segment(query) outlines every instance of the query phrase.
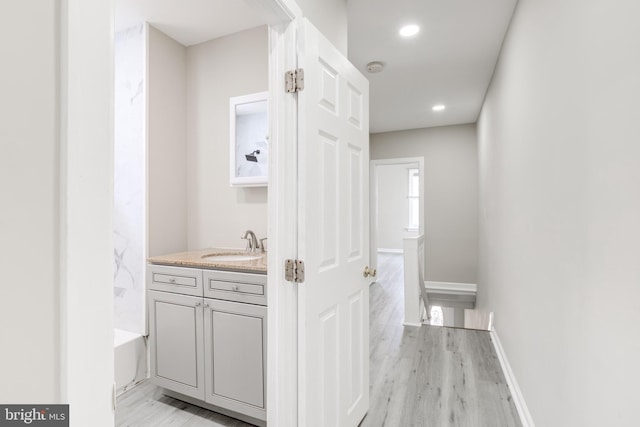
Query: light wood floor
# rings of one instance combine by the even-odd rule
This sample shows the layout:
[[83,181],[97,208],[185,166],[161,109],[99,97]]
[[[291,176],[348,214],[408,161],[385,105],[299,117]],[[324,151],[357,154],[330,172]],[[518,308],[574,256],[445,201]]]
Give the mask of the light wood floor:
[[[453,426],[476,427],[513,427],[521,426],[510,394],[487,332],[430,326],[402,327],[403,299],[402,255],[380,255],[378,261],[379,280],[371,288],[371,332],[370,365],[371,403],[369,412],[360,427],[432,427]],[[174,426],[211,427],[244,427],[248,424],[165,396],[148,381],[119,396],[116,414],[116,427]]]
[[116,419],[115,426],[120,427],[215,427],[251,427],[250,424],[171,398],[162,394],[161,390],[149,381],[145,382],[124,393],[117,400]]
[[403,307],[403,286],[402,255],[379,254],[378,262],[379,280],[370,287],[371,316],[370,349],[370,363],[371,399],[369,412],[360,427],[413,427],[461,426],[468,427],[516,427],[521,425],[488,332],[423,325],[419,327],[402,327]]

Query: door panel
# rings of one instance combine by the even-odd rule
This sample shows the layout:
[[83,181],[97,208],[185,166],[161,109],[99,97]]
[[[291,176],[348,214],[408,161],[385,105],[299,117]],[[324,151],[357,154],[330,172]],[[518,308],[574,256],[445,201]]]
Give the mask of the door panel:
[[320,346],[322,358],[320,364],[320,374],[321,382],[319,386],[322,398],[322,410],[321,416],[323,426],[335,425],[339,425],[339,401],[340,395],[334,392],[340,386],[339,377],[339,355],[340,339],[338,327],[339,321],[338,306],[334,306],[320,315],[321,333],[321,339]]
[[305,72],[305,89],[298,93],[298,101],[299,255],[305,262],[305,282],[298,287],[299,305],[299,426],[356,427],[367,412],[369,402],[369,288],[369,282],[362,273],[369,260],[368,245],[368,175],[369,155],[368,114],[368,82],[308,21],[304,21],[299,31],[298,62]]
[[212,311],[212,341],[214,366],[213,367],[213,394],[244,402],[264,409],[263,358],[262,350],[263,344],[263,319],[256,317],[231,313]]
[[160,386],[165,387],[196,398],[203,399],[205,387],[203,379],[204,365],[204,357],[202,327],[202,298],[156,291],[148,291],[150,344],[152,349],[151,354],[151,377],[154,383]]
[[363,163],[363,151],[360,147],[349,144],[349,169],[348,173],[350,180],[348,188],[349,192],[349,216],[350,240],[348,257],[350,262],[362,256],[363,246],[363,230],[361,225],[363,216],[363,194],[359,191],[362,189]]
[[363,391],[364,382],[362,378],[363,374],[368,375],[368,372],[364,374],[361,368],[362,358],[369,357],[368,353],[363,355],[363,346],[361,345],[364,333],[363,328],[363,291],[359,290],[349,298],[349,329],[350,334],[349,341],[349,367],[351,372],[349,386],[349,412],[353,412],[356,406],[363,397]]
[[265,380],[266,362],[267,307],[213,299],[205,299],[204,324],[205,347],[206,402],[248,415],[258,419],[266,420]]
[[323,269],[334,268],[338,260],[339,243],[338,238],[338,224],[339,218],[338,214],[339,202],[338,171],[339,171],[338,162],[339,162],[338,139],[334,136],[320,130],[318,139],[321,146],[322,153],[320,159],[321,166],[320,170],[321,174],[320,177],[322,190],[321,192],[322,198],[320,202],[319,211],[323,219],[320,223],[321,231],[319,238],[319,243],[322,250],[322,258],[320,266]]

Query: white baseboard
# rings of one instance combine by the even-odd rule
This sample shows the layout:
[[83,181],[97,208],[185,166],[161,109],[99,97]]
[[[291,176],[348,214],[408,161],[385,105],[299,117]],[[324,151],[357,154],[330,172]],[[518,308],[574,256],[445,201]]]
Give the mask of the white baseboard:
[[379,248],[376,250],[380,253],[384,253],[401,254],[403,253],[403,249],[382,248]]
[[534,423],[523,396],[506,356],[497,334],[495,328],[491,327],[490,336],[509,388],[523,427],[535,427]]
[[402,325],[404,326],[408,326],[421,327],[422,325],[422,323],[405,322],[403,322]]
[[427,292],[450,293],[471,293],[476,294],[477,290],[477,285],[469,283],[445,282],[425,281],[425,285]]

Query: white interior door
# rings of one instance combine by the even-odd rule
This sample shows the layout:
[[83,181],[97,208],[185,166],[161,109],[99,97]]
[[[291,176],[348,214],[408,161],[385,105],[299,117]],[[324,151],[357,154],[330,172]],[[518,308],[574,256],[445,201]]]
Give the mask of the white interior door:
[[368,184],[369,156],[368,109],[369,97],[368,80],[315,28],[305,19],[300,25],[298,33],[298,66],[304,69],[305,88],[298,95],[299,249],[299,256],[305,263],[305,282],[299,285],[298,340],[299,422],[299,426],[356,427],[367,412],[369,404],[369,279],[362,274],[369,261],[369,201]]

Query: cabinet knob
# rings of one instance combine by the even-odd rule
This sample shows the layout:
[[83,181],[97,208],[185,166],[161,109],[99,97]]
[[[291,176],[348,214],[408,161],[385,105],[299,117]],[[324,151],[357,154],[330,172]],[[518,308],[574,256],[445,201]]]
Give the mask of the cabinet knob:
[[199,307],[201,304],[201,302],[196,302],[195,305],[197,307]]
[[233,291],[238,291],[239,289],[240,288],[236,285],[232,285],[231,288]]
[[170,278],[169,281],[169,283],[175,284],[176,282],[175,278]]

